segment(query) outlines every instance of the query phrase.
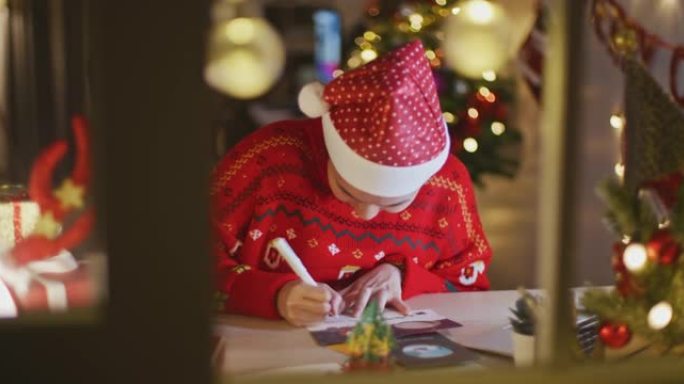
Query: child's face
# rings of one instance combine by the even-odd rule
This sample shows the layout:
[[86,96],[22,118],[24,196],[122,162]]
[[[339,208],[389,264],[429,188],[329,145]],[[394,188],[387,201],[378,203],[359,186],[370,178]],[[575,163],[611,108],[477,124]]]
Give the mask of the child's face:
[[407,208],[414,200],[418,192],[416,191],[406,195],[395,197],[383,197],[369,194],[354,187],[345,180],[339,174],[330,161],[328,163],[328,179],[329,185],[334,196],[339,200],[352,206],[357,216],[362,219],[369,220],[375,217],[380,211],[384,211],[392,213],[397,213]]

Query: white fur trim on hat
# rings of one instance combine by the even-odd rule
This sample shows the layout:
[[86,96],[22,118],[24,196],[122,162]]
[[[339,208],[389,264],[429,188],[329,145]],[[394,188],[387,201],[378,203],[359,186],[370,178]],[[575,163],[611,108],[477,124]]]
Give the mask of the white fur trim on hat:
[[445,131],[446,139],[444,148],[436,157],[419,165],[400,167],[382,165],[368,160],[358,154],[346,144],[335,128],[329,113],[324,113],[322,117],[324,139],[331,161],[340,175],[349,183],[360,190],[373,195],[384,197],[395,197],[407,195],[415,192],[444,165],[448,157],[450,144],[445,124]]
[[312,82],[305,85],[300,91],[298,97],[298,105],[301,111],[307,116],[313,118],[319,117],[328,111],[329,108],[327,103],[323,99],[324,86],[319,82]]

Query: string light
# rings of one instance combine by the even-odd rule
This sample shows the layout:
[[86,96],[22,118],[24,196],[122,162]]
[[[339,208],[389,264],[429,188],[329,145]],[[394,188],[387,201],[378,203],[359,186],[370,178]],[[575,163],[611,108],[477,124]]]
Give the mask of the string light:
[[477,151],[479,146],[477,140],[471,137],[469,137],[463,140],[463,148],[468,152],[473,153]]
[[618,164],[615,164],[614,171],[616,175],[620,178],[624,178],[625,168],[624,164],[620,163],[616,163]]
[[662,301],[652,307],[648,314],[647,318],[648,324],[652,329],[656,330],[660,330],[668,326],[672,319],[673,315],[673,311],[672,307],[667,301]]
[[617,130],[621,130],[624,128],[625,124],[625,117],[620,114],[612,114],[610,118],[610,124],[613,128]]
[[364,39],[369,40],[367,41],[380,40],[380,36],[375,33],[372,31],[365,31],[363,35]]
[[355,68],[361,65],[362,63],[362,62],[361,58],[355,55],[354,55],[348,59],[347,63],[350,68]]
[[486,87],[482,87],[479,89],[479,93],[483,98],[484,96],[485,100],[491,103],[495,102],[496,98],[496,97],[493,92],[492,92]]
[[333,79],[338,77],[344,73],[344,71],[340,69],[337,69],[332,72]]
[[487,81],[492,82],[496,80],[497,78],[495,71],[491,70],[487,70],[482,73],[482,78]]
[[436,55],[434,51],[432,50],[427,50],[425,53],[426,57],[430,60],[434,60],[436,57]]
[[646,266],[647,258],[647,251],[644,245],[639,243],[633,243],[628,245],[625,249],[623,253],[623,262],[625,266],[629,271],[634,272],[638,272],[642,270]]
[[443,115],[443,119],[444,117],[445,122],[449,123],[453,123],[455,121],[455,117],[452,113],[448,112],[444,112]]
[[435,0],[435,2],[437,5],[444,6],[446,5],[446,0]]
[[360,55],[362,60],[367,63],[373,60],[378,56],[376,51],[372,49],[368,48],[363,50],[362,50]]
[[502,135],[505,131],[506,127],[503,123],[498,121],[494,121],[491,125],[491,129],[492,133],[498,136]]
[[470,108],[468,108],[467,113],[469,117],[473,119],[477,119],[479,117],[479,113],[478,110],[472,107]]
[[461,12],[461,8],[459,7],[453,7],[451,10],[451,12],[453,15],[457,15]]

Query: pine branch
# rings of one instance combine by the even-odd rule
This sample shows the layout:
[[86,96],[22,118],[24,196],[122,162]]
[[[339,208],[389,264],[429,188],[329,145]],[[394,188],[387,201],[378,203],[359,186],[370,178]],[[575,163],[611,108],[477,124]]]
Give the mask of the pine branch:
[[599,184],[597,191],[598,194],[607,205],[605,216],[610,224],[610,229],[616,231],[616,235],[620,237],[626,234],[631,235],[637,231],[637,227],[638,219],[635,214],[634,209],[637,198],[630,193],[614,179],[609,179]]

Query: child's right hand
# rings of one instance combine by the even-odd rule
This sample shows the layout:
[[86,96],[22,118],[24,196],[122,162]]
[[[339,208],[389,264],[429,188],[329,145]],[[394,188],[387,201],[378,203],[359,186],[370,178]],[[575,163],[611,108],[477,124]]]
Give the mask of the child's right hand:
[[286,320],[292,324],[298,326],[310,325],[322,321],[329,314],[337,315],[341,309],[342,303],[342,299],[341,295],[327,285],[323,284],[313,287],[298,280],[286,283],[279,291],[277,297],[277,308],[281,316]]

